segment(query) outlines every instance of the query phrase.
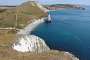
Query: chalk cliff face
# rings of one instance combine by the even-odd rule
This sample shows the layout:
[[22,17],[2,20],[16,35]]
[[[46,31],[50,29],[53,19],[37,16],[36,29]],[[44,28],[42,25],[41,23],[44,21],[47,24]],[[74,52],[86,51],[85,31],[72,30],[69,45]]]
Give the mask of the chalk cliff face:
[[14,50],[21,52],[33,52],[37,53],[46,52],[50,50],[48,46],[45,44],[44,40],[34,35],[22,35],[22,36],[18,38],[16,43],[14,43],[12,47],[13,47]]
[[[74,56],[74,55],[68,52],[65,52],[66,51],[50,50],[50,48],[46,44],[43,39],[40,38],[41,37],[35,36],[35,35],[20,35],[20,36],[18,36],[17,41],[15,42],[12,47],[15,50],[19,52],[31,52],[31,53],[41,53],[41,54],[45,52],[47,52],[47,55],[46,56],[49,54],[53,55],[54,57],[56,56],[56,58],[55,59],[61,60],[62,58],[63,60],[79,60],[80,59]],[[49,57],[50,59],[54,59],[53,57],[51,58],[51,56],[49,55]],[[55,54],[54,56],[53,54]],[[59,58],[57,58],[58,56]],[[48,58],[48,57],[45,57]],[[49,59],[46,59],[49,60]],[[38,60],[38,59],[37,60]]]

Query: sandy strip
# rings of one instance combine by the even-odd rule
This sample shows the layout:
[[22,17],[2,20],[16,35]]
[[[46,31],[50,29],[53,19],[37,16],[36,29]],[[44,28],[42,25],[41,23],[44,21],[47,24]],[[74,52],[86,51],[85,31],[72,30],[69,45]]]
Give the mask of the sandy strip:
[[32,30],[38,26],[40,24],[44,22],[44,18],[40,18],[42,19],[35,20],[35,22],[31,23],[25,27],[25,28],[20,30],[17,34],[26,34],[24,35],[29,34],[30,34]]

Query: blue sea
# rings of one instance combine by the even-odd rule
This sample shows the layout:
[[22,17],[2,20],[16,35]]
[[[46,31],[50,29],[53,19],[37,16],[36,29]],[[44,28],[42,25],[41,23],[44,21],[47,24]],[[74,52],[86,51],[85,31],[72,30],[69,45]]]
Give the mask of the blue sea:
[[81,59],[79,60],[90,60],[90,7],[88,6],[86,7],[85,5],[85,10],[69,9],[60,10],[56,11],[50,11],[49,14],[50,14],[52,18],[52,22],[47,24],[48,23],[43,23],[36,27],[32,32],[32,34],[36,35],[44,39],[47,45],[52,49],[56,49],[62,51],[66,51],[70,52],[79,58]]

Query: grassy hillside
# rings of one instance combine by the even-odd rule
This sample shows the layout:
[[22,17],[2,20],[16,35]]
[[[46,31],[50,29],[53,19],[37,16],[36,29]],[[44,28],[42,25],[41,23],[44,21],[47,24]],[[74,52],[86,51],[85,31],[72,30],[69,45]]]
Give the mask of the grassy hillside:
[[18,18],[18,22],[19,26],[23,24],[26,24],[28,20],[28,23],[32,22],[32,19],[37,19],[42,17],[46,15],[46,13],[42,12],[36,5],[34,2],[30,3],[31,2],[28,2],[21,5],[22,6],[17,7],[17,10],[18,14],[17,12]]
[[[21,5],[16,7],[17,8],[6,9],[2,9],[4,10],[0,9],[0,27],[15,27],[16,23],[17,23],[17,28],[22,28],[26,26],[27,24],[32,22],[32,19],[37,19],[42,17],[46,15],[47,15],[47,14],[41,11],[36,5],[36,3],[32,2],[26,2]],[[16,21],[16,19],[17,19],[17,20]]]
[[15,40],[15,36],[16,36],[14,31],[13,29],[13,33],[11,30],[0,30],[0,47],[6,46],[10,46]]

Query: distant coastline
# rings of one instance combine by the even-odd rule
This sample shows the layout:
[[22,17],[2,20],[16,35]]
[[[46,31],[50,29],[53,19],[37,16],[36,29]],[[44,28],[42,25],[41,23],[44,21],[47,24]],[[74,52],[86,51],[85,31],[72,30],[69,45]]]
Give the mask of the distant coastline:
[[78,4],[54,4],[50,5],[44,5],[47,9],[52,10],[56,10],[67,9],[67,8],[72,9],[78,9],[85,10],[85,8]]

